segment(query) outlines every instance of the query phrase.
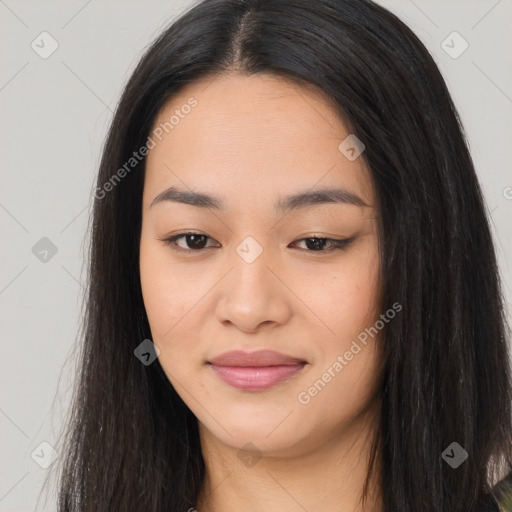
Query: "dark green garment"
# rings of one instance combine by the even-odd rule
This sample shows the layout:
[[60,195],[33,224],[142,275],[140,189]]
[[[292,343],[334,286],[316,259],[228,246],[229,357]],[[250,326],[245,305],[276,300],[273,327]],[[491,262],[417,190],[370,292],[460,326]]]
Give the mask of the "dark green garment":
[[499,508],[499,512],[512,512],[512,473],[509,473],[506,477],[497,484],[494,489],[494,494]]

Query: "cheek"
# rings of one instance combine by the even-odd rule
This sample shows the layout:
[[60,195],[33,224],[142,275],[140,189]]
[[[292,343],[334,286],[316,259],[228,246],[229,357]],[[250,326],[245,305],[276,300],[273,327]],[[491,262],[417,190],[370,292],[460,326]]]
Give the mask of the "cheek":
[[142,242],[140,252],[140,274],[141,286],[144,304],[153,336],[157,337],[164,334],[165,330],[165,319],[170,312],[175,308],[170,307],[173,302],[172,288],[167,285],[165,269],[161,268],[155,256],[155,251],[147,246],[149,245]]
[[368,410],[375,398],[379,385],[379,367],[375,341],[360,349],[362,350],[338,373],[332,369],[329,373],[325,371],[332,362],[324,368],[324,372],[317,375],[301,390],[299,410],[303,414],[305,431],[312,431],[321,438],[329,433],[331,429],[345,428],[358,419],[363,412]]
[[[325,355],[324,369],[330,368],[335,377],[323,374],[324,380],[329,381],[327,393],[319,393],[316,406],[321,408],[326,407],[326,416],[338,417],[342,412],[335,409],[330,410],[329,403],[343,403],[345,412],[354,415],[361,411],[374,394],[379,370],[378,350],[379,334],[375,330],[371,330],[381,313],[378,302],[379,276],[378,254],[375,245],[371,244],[359,258],[355,260],[336,276],[329,291],[330,297],[336,298],[330,306],[331,329],[336,333],[332,343],[326,343],[322,349]],[[338,373],[335,368],[343,368]],[[342,364],[334,367],[336,362]]]
[[185,315],[186,311],[183,299],[183,292],[189,292],[189,287],[183,287],[184,283],[180,282],[179,273],[173,272],[165,255],[165,247],[161,248],[152,240],[143,234],[140,247],[140,276],[143,299],[155,344],[161,343],[163,338],[170,338],[173,326]]
[[375,322],[379,314],[379,274],[378,255],[375,245],[371,243],[347,257],[333,270],[332,266],[319,282],[320,286],[309,288],[305,301],[329,329],[331,336],[327,336],[328,344],[333,346],[329,350],[327,345],[323,348],[332,353],[332,349],[338,350],[367,327]]
[[[370,264],[361,257],[361,264],[355,263],[336,273],[325,289],[325,299],[318,306],[318,314],[330,329],[327,336],[317,336],[315,340],[318,359],[307,379],[301,383],[300,394],[296,397],[304,414],[304,431],[315,431],[321,439],[333,425],[348,425],[368,407],[378,390],[380,365],[379,356],[379,333],[371,330],[381,313],[377,304],[379,278],[377,265]],[[333,407],[333,404],[342,404],[338,407]]]
[[140,276],[143,299],[151,331],[152,341],[160,350],[159,360],[170,380],[175,384],[172,374],[182,379],[184,373],[201,364],[200,344],[201,338],[198,334],[198,325],[205,322],[201,310],[201,299],[211,287],[204,272],[183,272],[183,264],[174,263],[169,256],[170,249],[143,235],[140,247]]

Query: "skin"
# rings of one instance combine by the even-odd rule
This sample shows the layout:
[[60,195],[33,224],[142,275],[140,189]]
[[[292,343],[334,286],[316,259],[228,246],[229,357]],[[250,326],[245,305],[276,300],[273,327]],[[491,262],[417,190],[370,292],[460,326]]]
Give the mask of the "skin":
[[[317,90],[293,84],[273,75],[242,76],[233,72],[191,85],[172,98],[159,113],[154,126],[161,124],[193,96],[198,103],[148,154],[143,195],[143,212],[140,245],[140,274],[144,301],[155,345],[160,349],[159,361],[173,386],[198,419],[206,477],[196,509],[200,512],[334,510],[344,512],[381,510],[379,488],[371,486],[370,502],[364,507],[358,502],[366,474],[370,443],[378,412],[377,391],[379,370],[378,337],[370,338],[368,343],[308,404],[299,403],[298,394],[309,389],[350,346],[357,336],[379,318],[379,260],[375,192],[362,157],[350,162],[337,147],[350,133],[324,96]],[[241,391],[221,381],[206,362],[218,354],[237,349],[249,352],[268,348],[309,362],[297,375],[265,391]],[[277,216],[273,206],[278,197],[323,187],[342,187],[359,196],[368,207],[345,204],[321,204]],[[171,186],[218,196],[227,204],[224,212],[165,200],[150,207],[155,197]],[[175,251],[161,240],[190,230],[208,236],[205,249],[194,249],[189,237],[174,242],[191,253]],[[235,250],[248,235],[254,238],[264,251],[249,264]],[[317,252],[303,240],[311,237],[355,240],[344,249],[329,250],[329,242]]]

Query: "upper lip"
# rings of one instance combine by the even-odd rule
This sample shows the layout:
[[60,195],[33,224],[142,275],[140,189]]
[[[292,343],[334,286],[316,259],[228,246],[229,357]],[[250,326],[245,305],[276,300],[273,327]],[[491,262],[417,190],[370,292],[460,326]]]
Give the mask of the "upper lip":
[[207,362],[217,366],[249,367],[251,366],[258,367],[284,365],[301,364],[306,364],[305,360],[268,350],[261,350],[250,353],[239,350],[222,353]]

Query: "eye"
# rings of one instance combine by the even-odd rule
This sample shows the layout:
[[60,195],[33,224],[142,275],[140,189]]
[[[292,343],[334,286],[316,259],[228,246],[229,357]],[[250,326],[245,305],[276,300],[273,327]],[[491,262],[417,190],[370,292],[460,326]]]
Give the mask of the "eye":
[[[188,232],[178,234],[168,238],[160,239],[166,246],[170,246],[174,250],[188,252],[198,252],[206,248],[213,247],[206,245],[208,239],[213,240],[205,234]],[[339,249],[344,249],[356,238],[344,239],[334,239],[322,237],[310,237],[304,238],[292,243],[292,245],[298,243],[305,242],[307,252],[330,252]],[[181,246],[176,243],[182,239],[186,247]],[[324,250],[327,243],[329,249]]]
[[[206,235],[199,233],[192,233],[181,233],[165,239],[160,239],[165,245],[169,246],[173,249],[179,251],[191,252],[194,251],[199,251],[206,248],[206,241],[211,238]],[[184,238],[185,247],[180,246],[175,242]]]
[[[355,238],[345,239],[334,239],[322,237],[311,237],[299,240],[296,242],[304,242],[309,252],[330,252],[334,250],[346,248]],[[329,244],[328,249],[324,250],[326,244]]]

